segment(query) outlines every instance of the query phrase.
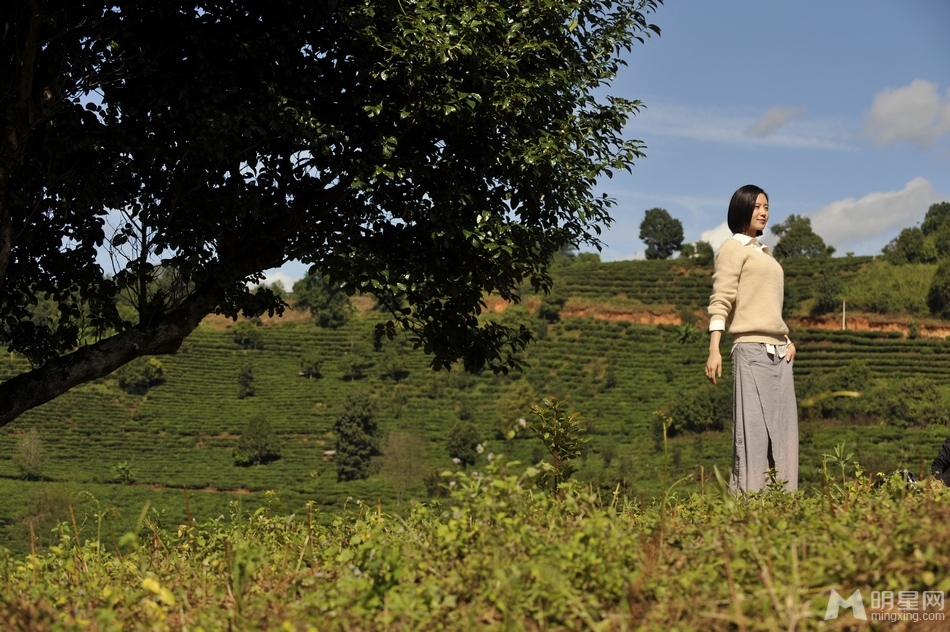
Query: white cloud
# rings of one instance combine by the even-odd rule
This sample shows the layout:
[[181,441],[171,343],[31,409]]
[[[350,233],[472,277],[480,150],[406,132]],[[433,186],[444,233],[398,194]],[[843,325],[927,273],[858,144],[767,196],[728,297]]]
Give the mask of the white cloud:
[[295,281],[302,277],[295,277],[293,276],[283,269],[273,269],[265,272],[265,277],[262,283],[264,284],[271,285],[276,282],[280,282],[287,291],[291,290]]
[[[657,104],[649,109],[645,109],[628,124],[628,132],[635,137],[646,137],[652,134],[716,143],[806,149],[841,150],[853,149],[850,139],[856,134],[847,123],[833,119],[790,120],[799,113],[796,108],[774,108],[768,112],[764,116],[747,108],[724,108],[694,107],[678,105]],[[769,133],[754,135],[749,131],[757,128]],[[782,110],[796,110],[792,113],[781,114]]]
[[950,88],[944,98],[940,95],[937,84],[920,79],[914,79],[909,85],[895,89],[886,89],[875,96],[870,110],[866,116],[864,132],[873,142],[887,146],[903,141],[926,147],[930,145],[939,137],[950,132]]
[[709,230],[703,231],[700,236],[699,241],[706,241],[712,246],[714,250],[718,250],[723,243],[733,235],[732,231],[729,229],[727,221]]
[[805,114],[805,108],[797,107],[772,107],[760,118],[751,126],[746,131],[747,135],[757,138],[765,138],[772,135],[775,131],[784,126],[793,118]]
[[910,181],[902,190],[870,193],[858,199],[848,198],[833,202],[806,215],[811,218],[813,229],[825,242],[835,246],[839,254],[849,251],[859,254],[877,254],[899,229],[915,225],[923,219],[930,205],[942,199],[930,181],[920,176]]

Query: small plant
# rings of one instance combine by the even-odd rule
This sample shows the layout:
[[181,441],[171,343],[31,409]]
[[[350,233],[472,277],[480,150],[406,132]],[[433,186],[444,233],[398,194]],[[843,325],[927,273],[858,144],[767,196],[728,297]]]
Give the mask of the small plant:
[[135,472],[133,469],[131,460],[124,460],[116,464],[113,468],[113,480],[118,483],[126,485],[132,485],[135,480]]
[[28,431],[19,438],[13,457],[13,462],[27,480],[41,480],[42,472],[46,462],[46,458],[42,439],[35,427],[31,427]]
[[544,464],[545,470],[542,474],[542,483],[546,482],[551,489],[556,491],[560,485],[571,477],[578,470],[573,462],[582,454],[582,446],[588,440],[581,436],[583,426],[578,412],[566,413],[564,409],[564,402],[555,398],[543,398],[541,405],[532,405],[532,412],[537,418],[530,426],[551,455],[551,462]]

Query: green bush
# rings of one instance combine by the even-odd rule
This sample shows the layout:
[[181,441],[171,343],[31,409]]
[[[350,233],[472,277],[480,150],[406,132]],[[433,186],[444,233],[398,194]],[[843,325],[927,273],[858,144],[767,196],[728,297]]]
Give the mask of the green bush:
[[446,451],[456,464],[465,467],[474,465],[480,450],[482,449],[484,438],[474,423],[470,422],[457,422],[450,427],[446,440]]
[[265,464],[280,458],[280,441],[272,429],[268,420],[264,415],[257,415],[251,418],[242,432],[238,442],[232,454],[235,465],[242,466],[258,465]]
[[140,357],[135,359],[118,369],[115,374],[118,378],[119,387],[130,394],[143,395],[152,387],[162,384],[165,380],[165,374],[162,362],[154,357]]
[[36,427],[32,427],[18,438],[16,448],[13,455],[13,462],[24,477],[29,480],[41,480],[46,461],[46,457],[44,445]]
[[264,346],[263,337],[260,327],[248,320],[242,320],[231,326],[232,338],[237,345],[244,349],[263,349]]
[[673,427],[675,431],[699,432],[712,431],[722,431],[732,417],[733,398],[731,385],[728,380],[720,380],[719,384],[715,386],[707,384],[680,395],[670,407],[670,416],[673,421]]
[[238,388],[238,398],[242,399],[255,396],[256,392],[254,381],[254,375],[253,368],[247,364],[243,364],[239,369],[237,376]]
[[337,480],[341,482],[363,479],[369,476],[372,459],[381,455],[378,427],[376,421],[376,407],[367,395],[356,395],[348,398],[343,410],[334,423],[333,430],[336,437],[334,458],[336,462]]
[[849,310],[862,311],[886,314],[897,314],[901,313],[919,315],[928,313],[927,295],[937,267],[935,264],[910,264],[897,266],[878,259],[856,273],[845,281],[844,295]]
[[950,319],[950,259],[941,263],[933,277],[927,296],[927,304],[931,314],[940,318],[946,319]]

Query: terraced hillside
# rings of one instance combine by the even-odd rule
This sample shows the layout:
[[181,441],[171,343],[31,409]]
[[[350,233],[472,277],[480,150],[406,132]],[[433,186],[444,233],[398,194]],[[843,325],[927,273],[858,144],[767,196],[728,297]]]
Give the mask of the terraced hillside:
[[[474,424],[488,451],[532,462],[544,457],[540,442],[528,436],[505,441],[498,429],[530,417],[527,403],[547,395],[565,398],[589,423],[589,447],[577,476],[608,494],[621,482],[624,494],[649,499],[677,478],[708,476],[714,466],[725,472],[731,459],[727,418],[722,432],[682,433],[672,437],[664,454],[654,415],[704,388],[705,337],[689,327],[640,325],[622,320],[566,317],[545,326],[532,320],[540,338],[525,352],[530,368],[519,376],[469,375],[459,371],[432,373],[423,354],[402,347],[374,349],[370,336],[373,321],[366,316],[339,330],[321,329],[309,323],[260,325],[260,348],[242,348],[231,331],[207,322],[189,337],[178,354],[160,358],[167,379],[143,396],[123,393],[114,377],[88,384],[24,416],[0,433],[0,537],[17,547],[28,541],[28,520],[37,526],[53,517],[39,514],[42,507],[72,503],[86,516],[105,515],[105,527],[120,532],[132,525],[147,501],[154,515],[170,524],[223,514],[231,501],[254,507],[274,502],[272,489],[286,512],[304,513],[312,501],[318,520],[330,520],[337,510],[358,500],[389,505],[426,495],[425,475],[452,467],[445,441],[463,424]],[[815,328],[795,330],[801,353],[795,367],[801,383],[861,360],[876,379],[919,377],[931,381],[942,397],[950,392],[950,342],[941,338],[908,339],[900,333],[836,331]],[[627,262],[563,268],[557,288],[575,302],[630,302],[673,314],[701,305],[708,293],[709,271],[668,262]],[[905,467],[917,471],[930,462],[947,432],[946,422],[919,428],[866,417],[857,424],[806,415],[802,425],[802,478],[805,485],[817,482],[822,460],[842,440],[869,469],[881,470]],[[376,397],[381,432],[422,437],[408,456],[395,447],[379,459],[377,472],[366,480],[340,483],[326,451],[334,448],[333,424],[352,394],[367,393]],[[265,465],[238,468],[231,457],[241,432],[255,415],[265,415],[282,442],[282,458]],[[11,457],[23,432],[37,427],[48,458],[41,482],[24,481]],[[242,364],[253,369],[255,396],[239,399],[237,373]],[[319,377],[300,377],[302,355],[322,359]],[[0,360],[0,380],[23,368],[21,359],[7,356]],[[520,306],[494,316],[513,321],[533,318]],[[844,274],[861,264],[844,258],[835,264]],[[364,377],[351,376],[354,358],[366,364]],[[790,272],[790,283],[810,283],[814,278]]]

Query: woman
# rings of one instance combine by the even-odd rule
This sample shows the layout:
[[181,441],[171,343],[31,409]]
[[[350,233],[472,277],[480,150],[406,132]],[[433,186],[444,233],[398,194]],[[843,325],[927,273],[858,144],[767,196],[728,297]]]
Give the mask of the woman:
[[716,252],[712,294],[708,309],[710,317],[710,348],[705,370],[707,378],[714,384],[722,374],[721,337],[727,325],[733,338],[732,363],[734,386],[733,433],[733,467],[730,485],[735,492],[758,491],[768,485],[770,470],[789,492],[798,489],[798,422],[793,380],[794,345],[788,338],[788,327],[782,319],[784,276],[781,266],[757,239],[765,229],[769,215],[768,195],[761,188],[747,184],[736,191],[729,205],[728,224],[734,234]]

